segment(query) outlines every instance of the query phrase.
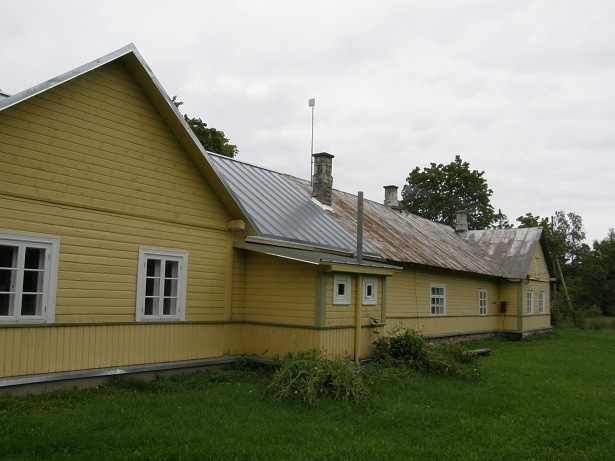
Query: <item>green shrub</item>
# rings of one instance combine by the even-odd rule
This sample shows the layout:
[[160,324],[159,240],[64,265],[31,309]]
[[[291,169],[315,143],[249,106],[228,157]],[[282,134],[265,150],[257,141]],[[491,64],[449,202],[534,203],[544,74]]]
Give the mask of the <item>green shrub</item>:
[[589,308],[584,310],[584,314],[586,318],[597,318],[602,316],[602,309],[597,306],[593,306]]
[[609,329],[611,330],[615,330],[615,318],[611,317],[593,317],[586,320],[587,326],[590,329],[598,331]]
[[447,342],[443,342],[431,344],[425,341],[423,337],[416,331],[405,329],[399,329],[393,331],[390,335],[381,337],[374,342],[375,348],[374,361],[379,364],[409,367],[420,373],[433,375],[454,377],[464,379],[475,379],[479,377],[476,357],[470,354],[458,344]]
[[267,393],[276,400],[295,399],[312,406],[324,400],[344,401],[358,403],[365,399],[369,393],[368,388],[364,381],[360,367],[345,359],[325,360],[315,350],[286,355],[281,367],[274,374],[272,380],[267,388]]

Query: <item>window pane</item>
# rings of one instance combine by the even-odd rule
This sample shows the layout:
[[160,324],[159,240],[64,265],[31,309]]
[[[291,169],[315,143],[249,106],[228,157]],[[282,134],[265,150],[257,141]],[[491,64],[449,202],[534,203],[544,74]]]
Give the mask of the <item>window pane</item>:
[[177,296],[177,279],[165,279],[164,284],[164,291],[163,295],[166,296]]
[[158,278],[147,278],[146,281],[146,290],[145,295],[148,296],[157,296],[159,295],[160,285],[160,279]]
[[158,306],[159,298],[157,297],[145,297],[144,315],[157,315],[158,311]]
[[337,286],[337,294],[340,296],[344,296],[345,294],[345,284],[343,283],[339,283]]
[[37,248],[31,248],[26,248],[24,265],[25,269],[43,269],[44,267],[45,249]]
[[43,289],[44,272],[37,270],[25,270],[23,274],[23,293],[42,293]]
[[14,295],[10,294],[0,294],[0,316],[6,316],[11,315],[13,302],[14,298]]
[[17,247],[2,245],[0,245],[0,268],[17,268]]
[[42,294],[23,294],[22,297],[21,315],[28,316],[35,316],[41,314]]
[[175,315],[177,310],[177,298],[165,298],[164,300],[163,313],[165,315]]
[[148,259],[147,262],[147,266],[146,275],[149,277],[160,277],[160,275],[161,261],[157,259]]
[[165,261],[165,278],[177,278],[178,276],[178,268],[179,264],[178,261],[167,261],[169,260]]
[[15,292],[15,284],[16,270],[8,269],[0,269],[0,292]]

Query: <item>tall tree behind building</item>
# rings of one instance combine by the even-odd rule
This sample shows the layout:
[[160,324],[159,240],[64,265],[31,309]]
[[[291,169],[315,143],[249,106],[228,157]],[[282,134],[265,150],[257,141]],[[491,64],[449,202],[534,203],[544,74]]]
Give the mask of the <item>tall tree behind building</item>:
[[[208,128],[206,123],[199,118],[192,118],[185,114],[184,113],[183,117],[194,133],[197,138],[206,150],[233,158],[238,154],[237,146],[230,143],[223,132],[214,128]],[[172,101],[178,109],[183,103],[182,101],[177,101],[177,96],[173,96]]]
[[494,223],[496,213],[490,202],[493,191],[489,188],[483,171],[471,170],[468,162],[464,162],[458,154],[448,165],[431,163],[429,167],[421,169],[417,166],[410,173],[407,179],[407,183],[402,190],[402,202],[407,211],[432,220],[455,226],[456,211],[465,210],[468,215],[468,224],[471,229],[481,229],[489,227]]

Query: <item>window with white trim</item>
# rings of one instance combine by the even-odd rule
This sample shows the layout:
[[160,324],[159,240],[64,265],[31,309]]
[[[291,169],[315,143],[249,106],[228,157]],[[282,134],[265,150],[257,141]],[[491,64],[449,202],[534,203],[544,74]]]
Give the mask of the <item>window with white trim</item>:
[[531,290],[526,293],[526,306],[527,314],[532,314],[533,312],[534,298],[534,292]]
[[538,294],[538,303],[539,313],[543,314],[546,312],[545,293],[544,291],[540,291]]
[[436,285],[432,284],[430,287],[430,315],[446,315],[446,290],[445,285]]
[[176,251],[139,248],[136,321],[161,320],[185,320],[188,253],[183,251]]
[[334,277],[333,305],[350,305],[351,296],[350,292],[351,288],[351,281],[350,276],[337,274]]
[[363,277],[362,305],[377,305],[377,279],[374,277]]
[[59,238],[0,233],[0,323],[22,323],[53,322],[55,311],[55,306],[59,252]]
[[487,315],[488,297],[488,291],[485,289],[479,289],[479,315]]

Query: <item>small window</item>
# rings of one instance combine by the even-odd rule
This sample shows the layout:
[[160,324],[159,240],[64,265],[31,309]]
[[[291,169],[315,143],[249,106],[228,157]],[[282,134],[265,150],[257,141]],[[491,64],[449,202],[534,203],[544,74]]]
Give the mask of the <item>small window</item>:
[[534,295],[534,291],[528,291],[526,294],[526,304],[527,314],[533,314]]
[[363,284],[362,305],[377,305],[377,279],[373,277],[365,277],[363,280]]
[[538,301],[539,313],[543,314],[546,313],[545,291],[540,291],[538,295]]
[[333,305],[349,305],[351,300],[350,295],[351,285],[350,276],[346,275],[334,275],[334,282]]
[[487,315],[488,297],[488,291],[485,289],[479,289],[479,315]]
[[57,273],[59,254],[59,238],[30,236],[0,233],[0,322],[5,323],[9,322],[22,323],[52,322],[55,314],[55,300],[57,281]]
[[151,320],[185,320],[186,283],[187,279],[187,264],[188,256],[187,252],[159,250],[140,248],[139,253],[139,262],[137,292],[137,308],[136,321]]
[[431,315],[446,315],[446,292],[445,285],[430,285],[430,311]]

